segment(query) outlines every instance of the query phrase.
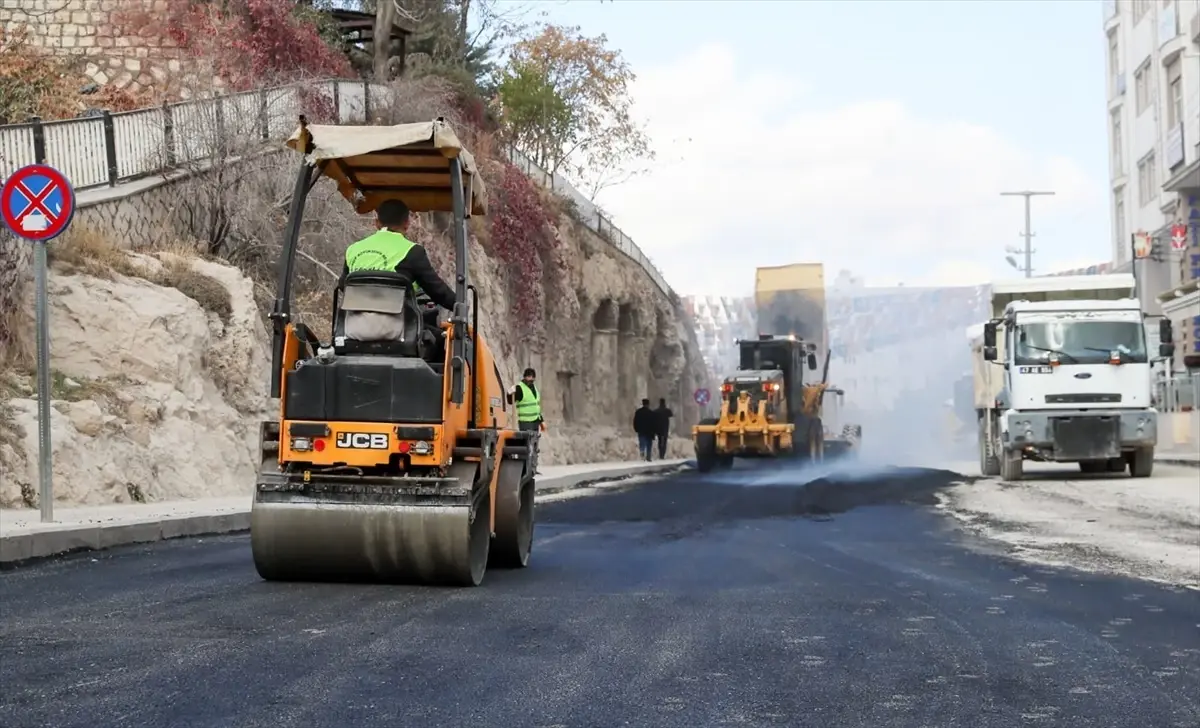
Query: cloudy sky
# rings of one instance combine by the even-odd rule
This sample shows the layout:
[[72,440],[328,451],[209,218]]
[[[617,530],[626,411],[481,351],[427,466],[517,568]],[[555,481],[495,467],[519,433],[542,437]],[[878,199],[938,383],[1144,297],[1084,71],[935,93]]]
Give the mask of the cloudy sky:
[[600,193],[598,201],[656,263],[669,282],[681,293],[740,295],[752,289],[754,266],[823,261],[829,281],[844,267],[878,285],[964,284],[1017,275],[1004,261],[1006,245],[1022,245],[1023,201],[998,194],[1013,189],[1054,190],[1055,197],[1034,198],[1035,274],[1090,264],[1110,257],[1105,116],[1104,49],[1100,3],[1091,0],[817,1],[618,0],[611,2],[540,0],[552,22],[580,25],[586,34],[606,34],[636,70],[635,107],[647,124],[661,163],[653,173]]

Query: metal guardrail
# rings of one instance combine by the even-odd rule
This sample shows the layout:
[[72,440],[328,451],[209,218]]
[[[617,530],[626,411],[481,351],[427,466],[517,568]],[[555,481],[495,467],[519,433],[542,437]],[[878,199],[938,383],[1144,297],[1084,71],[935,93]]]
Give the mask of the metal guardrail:
[[1160,412],[1200,412],[1200,372],[1190,374],[1178,374],[1168,379],[1159,380],[1155,384],[1155,405]]
[[[26,123],[0,126],[0,180],[27,164],[45,163],[62,171],[78,191],[108,187],[164,173],[203,160],[216,145],[238,138],[282,139],[292,132],[303,105],[303,93],[320,94],[331,103],[341,123],[364,122],[370,118],[370,110],[388,104],[389,88],[381,84],[332,80],[308,84],[278,87],[125,112],[100,111],[80,118],[47,122],[35,118]],[[540,185],[573,201],[577,219],[642,268],[664,294],[675,295],[649,257],[570,183],[559,175],[550,175],[517,149],[508,149],[509,160]]]

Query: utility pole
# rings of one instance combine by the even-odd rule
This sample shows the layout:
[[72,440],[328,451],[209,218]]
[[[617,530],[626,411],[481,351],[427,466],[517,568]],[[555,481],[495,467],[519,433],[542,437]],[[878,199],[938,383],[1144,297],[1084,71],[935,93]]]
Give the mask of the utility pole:
[[[1031,197],[1037,195],[1055,195],[1053,191],[1026,191],[1013,191],[999,193],[1003,196],[1023,196],[1025,201],[1025,229],[1023,234],[1025,238],[1024,257],[1024,271],[1026,279],[1032,276],[1032,240],[1033,234],[1031,228]],[[1010,257],[1009,259],[1010,264],[1014,262]]]

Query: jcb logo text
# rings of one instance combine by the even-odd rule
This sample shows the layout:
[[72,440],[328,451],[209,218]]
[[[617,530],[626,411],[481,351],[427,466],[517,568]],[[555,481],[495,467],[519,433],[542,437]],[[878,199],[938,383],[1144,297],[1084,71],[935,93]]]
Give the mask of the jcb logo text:
[[336,439],[336,447],[344,449],[378,449],[385,450],[389,448],[389,435],[385,433],[355,433],[341,432]]

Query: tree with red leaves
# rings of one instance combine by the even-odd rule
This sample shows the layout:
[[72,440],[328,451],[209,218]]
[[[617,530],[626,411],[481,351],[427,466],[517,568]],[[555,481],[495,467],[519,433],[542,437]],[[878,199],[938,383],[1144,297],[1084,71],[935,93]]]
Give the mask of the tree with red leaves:
[[490,223],[489,235],[490,251],[505,263],[512,295],[512,314],[523,336],[537,338],[545,317],[545,301],[556,300],[557,288],[565,278],[565,267],[556,230],[532,181],[511,163],[505,163],[499,186],[489,191],[492,201],[488,216]]

